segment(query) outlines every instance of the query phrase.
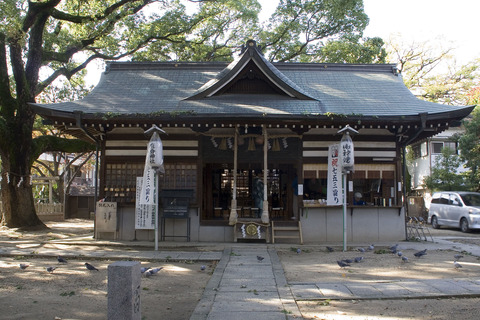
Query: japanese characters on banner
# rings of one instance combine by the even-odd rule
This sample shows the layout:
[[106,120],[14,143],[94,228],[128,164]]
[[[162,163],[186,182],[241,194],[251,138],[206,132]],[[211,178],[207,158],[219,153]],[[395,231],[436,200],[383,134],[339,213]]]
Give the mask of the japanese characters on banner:
[[141,204],[139,200],[140,200],[142,185],[143,181],[143,177],[137,177],[136,186],[136,196],[135,219],[135,229],[155,229],[155,205],[149,204]]
[[342,186],[342,169],[339,157],[340,145],[336,144],[334,145],[330,145],[328,151],[328,162],[327,201],[327,205],[343,205]]
[[143,180],[140,197],[139,204],[147,204],[152,205],[156,204],[156,198],[152,195],[154,195],[155,183],[155,174],[157,170],[162,173],[164,173],[163,158],[163,145],[161,140],[157,132],[154,132],[148,144],[147,153],[144,171]]

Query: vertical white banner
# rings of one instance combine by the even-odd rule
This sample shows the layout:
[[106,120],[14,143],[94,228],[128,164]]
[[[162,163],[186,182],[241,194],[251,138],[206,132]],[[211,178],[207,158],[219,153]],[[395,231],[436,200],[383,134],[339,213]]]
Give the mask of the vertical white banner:
[[143,181],[143,177],[137,177],[136,192],[136,196],[135,219],[135,229],[155,229],[155,204],[142,204],[140,201],[142,187]]
[[339,155],[339,151],[340,147],[338,143],[334,145],[330,145],[328,151],[328,166],[327,189],[327,205],[343,205],[342,189],[341,170]]

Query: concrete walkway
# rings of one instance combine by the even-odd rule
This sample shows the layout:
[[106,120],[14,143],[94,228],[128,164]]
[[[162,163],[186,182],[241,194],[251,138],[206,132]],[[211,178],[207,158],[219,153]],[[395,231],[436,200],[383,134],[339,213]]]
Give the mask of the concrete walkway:
[[[300,312],[293,297],[291,289],[288,285],[278,256],[274,248],[269,248],[265,245],[261,247],[257,246],[251,247],[234,247],[225,249],[222,258],[216,268],[213,275],[206,288],[203,296],[193,313],[190,319],[195,320],[205,319],[214,320],[232,319],[230,320],[256,319],[275,320],[280,319],[301,318]],[[263,260],[259,261],[256,256],[262,256]]]

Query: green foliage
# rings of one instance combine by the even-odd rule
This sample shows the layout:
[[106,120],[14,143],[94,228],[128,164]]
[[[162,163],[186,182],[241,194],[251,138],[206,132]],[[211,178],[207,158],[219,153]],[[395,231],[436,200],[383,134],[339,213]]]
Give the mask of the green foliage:
[[385,63],[387,55],[384,45],[384,41],[379,37],[371,38],[359,39],[359,37],[346,38],[335,41],[328,41],[319,51],[314,61],[328,63],[345,63],[360,64]]
[[425,100],[440,103],[454,105],[462,105],[467,103],[467,95],[470,89],[478,83],[479,77],[479,61],[478,59],[464,65],[457,66],[451,53],[454,48],[440,48],[433,46],[430,42],[416,43],[418,42],[404,43],[400,38],[396,38],[389,41],[387,45],[388,57],[389,62],[396,63],[399,71],[402,75],[405,85],[418,97]]
[[343,38],[351,38],[360,37],[368,22],[368,18],[364,11],[362,0],[326,0],[320,1],[316,0],[280,0],[279,5],[266,26],[259,34],[259,42],[264,44],[269,61],[316,61],[321,54],[321,49],[324,45],[323,40],[337,40]]
[[462,159],[466,162],[466,167],[470,168],[466,176],[474,191],[480,191],[480,108],[478,105],[480,102],[480,87],[476,87],[471,90],[468,95],[468,100],[469,104],[477,104],[474,110],[468,118],[464,122],[466,133],[459,137],[458,141]]
[[437,156],[434,166],[432,167],[430,176],[424,177],[424,184],[426,188],[432,191],[443,191],[464,190],[468,190],[468,186],[465,182],[464,178],[461,174],[457,173],[457,168],[461,166],[462,162],[460,158],[452,149],[446,147],[442,149],[442,154]]

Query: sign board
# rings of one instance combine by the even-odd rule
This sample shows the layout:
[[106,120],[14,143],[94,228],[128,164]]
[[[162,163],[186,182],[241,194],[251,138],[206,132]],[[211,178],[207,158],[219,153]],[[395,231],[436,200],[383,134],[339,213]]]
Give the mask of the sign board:
[[327,205],[339,205],[343,204],[342,189],[342,170],[340,165],[339,152],[339,144],[329,146],[328,152],[328,166],[327,189]]
[[136,194],[135,218],[135,229],[155,229],[155,204],[144,204],[140,203],[141,191],[142,189],[143,177],[137,177]]
[[117,202],[96,202],[96,214],[95,218],[96,226],[96,232],[117,232]]

